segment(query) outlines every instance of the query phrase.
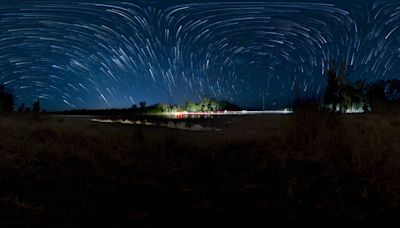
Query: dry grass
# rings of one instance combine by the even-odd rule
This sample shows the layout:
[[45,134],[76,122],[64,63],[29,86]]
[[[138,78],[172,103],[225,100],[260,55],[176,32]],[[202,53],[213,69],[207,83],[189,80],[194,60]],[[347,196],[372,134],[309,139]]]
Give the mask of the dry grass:
[[265,137],[236,139],[222,138],[208,141],[195,139],[196,135],[183,137],[170,130],[165,134],[153,134],[154,128],[114,127],[71,120],[46,117],[17,117],[0,119],[0,224],[29,224],[33,226],[110,226],[114,227],[132,225],[149,227],[170,224],[189,226],[209,224],[212,219],[224,223],[236,223],[262,222],[269,224],[274,221],[358,221],[395,220],[399,211],[400,195],[400,137],[397,133],[400,127],[400,117],[392,115],[380,115],[339,116],[306,107],[292,116],[281,119],[282,123],[278,131]]

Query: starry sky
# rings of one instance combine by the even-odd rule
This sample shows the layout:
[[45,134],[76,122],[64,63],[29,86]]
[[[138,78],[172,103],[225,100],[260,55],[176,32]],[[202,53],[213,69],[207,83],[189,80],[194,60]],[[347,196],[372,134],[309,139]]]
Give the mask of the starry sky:
[[279,108],[291,102],[295,94],[312,95],[322,95],[324,88],[326,67],[331,60],[342,61],[354,66],[349,79],[372,81],[383,79],[400,78],[400,2],[392,1],[254,1],[174,1],[162,0],[147,1],[127,0],[123,1],[93,0],[20,0],[10,1],[0,0],[0,83],[14,91],[17,103],[31,104],[38,97],[46,110],[61,110],[79,108],[123,108],[144,100],[149,104],[160,102],[180,104],[187,100],[195,100],[204,95],[227,100],[248,108],[258,108],[262,106],[263,95],[268,108]]

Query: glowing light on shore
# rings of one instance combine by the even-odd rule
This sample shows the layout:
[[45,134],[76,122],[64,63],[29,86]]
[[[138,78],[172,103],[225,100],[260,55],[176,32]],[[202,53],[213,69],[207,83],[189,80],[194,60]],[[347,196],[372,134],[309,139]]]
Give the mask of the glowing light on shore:
[[346,111],[347,114],[352,114],[363,113],[365,112],[363,108],[361,107],[350,107],[352,108],[348,108]]
[[260,111],[249,111],[245,110],[239,111],[228,111],[208,112],[185,112],[187,111],[181,112],[173,112],[172,115],[177,117],[182,116],[222,116],[247,115],[256,115],[271,114],[284,115],[291,114],[294,112],[293,111],[286,109],[282,110],[278,110]]

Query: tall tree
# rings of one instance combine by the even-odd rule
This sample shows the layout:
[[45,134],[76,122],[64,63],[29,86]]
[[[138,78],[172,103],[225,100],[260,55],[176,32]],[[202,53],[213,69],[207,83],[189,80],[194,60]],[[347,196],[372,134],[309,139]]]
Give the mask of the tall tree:
[[34,102],[32,106],[32,112],[35,113],[39,113],[40,111],[40,101],[38,100]]
[[337,78],[337,68],[336,63],[332,62],[329,67],[327,71],[327,83],[324,96],[324,104],[333,106],[332,107],[332,111],[336,111],[338,103],[339,103],[339,86]]
[[344,112],[352,103],[352,96],[354,87],[348,82],[346,76],[351,68],[351,67],[344,63],[337,64],[336,62],[332,61],[329,66],[327,73],[327,83],[325,92],[324,97],[324,105],[330,105],[333,112],[339,111]]
[[12,113],[14,109],[14,99],[13,94],[2,85],[0,87],[0,113]]
[[[388,101],[395,102],[400,101],[400,80],[396,79],[393,79],[385,81],[379,84],[384,88],[386,97]],[[380,82],[382,81],[377,81]]]
[[26,109],[25,104],[26,103],[22,103],[19,107],[17,112],[20,113],[26,112],[25,111]]
[[387,107],[385,107],[387,102],[387,98],[385,92],[384,83],[385,85],[384,81],[380,81],[376,82],[368,87],[367,96],[371,110],[375,112],[384,112]]

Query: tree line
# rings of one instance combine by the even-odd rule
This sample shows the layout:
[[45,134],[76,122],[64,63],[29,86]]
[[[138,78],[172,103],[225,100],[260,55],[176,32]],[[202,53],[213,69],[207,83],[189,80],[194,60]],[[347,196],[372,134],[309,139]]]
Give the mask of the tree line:
[[16,112],[21,113],[39,113],[41,110],[41,105],[39,100],[37,100],[33,103],[31,107],[27,107],[23,102],[17,110],[14,110],[15,102],[13,93],[3,85],[0,85],[0,114],[4,115],[5,114],[10,114],[16,111]]
[[96,110],[76,109],[68,111],[57,112],[57,114],[84,115],[116,116],[121,116],[128,117],[134,115],[166,115],[173,114],[177,112],[203,112],[230,111],[238,111],[242,110],[240,107],[232,103],[225,101],[218,100],[214,98],[210,98],[206,96],[202,96],[199,102],[187,101],[184,105],[170,104],[160,103],[152,105],[147,105],[148,102],[142,101],[137,104],[135,104],[128,108],[116,109],[102,109]]
[[140,102],[139,105],[140,106],[134,105],[130,108],[135,112],[149,114],[165,114],[179,112],[209,112],[226,111],[224,110],[231,111],[238,111],[242,109],[239,106],[234,104],[227,101],[221,101],[214,98],[210,98],[206,96],[202,96],[199,102],[188,101],[183,105],[178,105],[174,104],[174,105],[162,103],[154,104],[156,105],[146,106],[146,102]]
[[331,62],[326,74],[327,76],[327,82],[323,99],[323,103],[326,108],[333,112],[345,112],[351,109],[354,110],[361,110],[365,112],[383,112],[395,108],[400,102],[400,80],[396,79],[386,80],[379,80],[372,83],[368,83],[365,81],[360,81],[352,82],[348,79],[348,75],[351,71],[352,67],[344,63]]

